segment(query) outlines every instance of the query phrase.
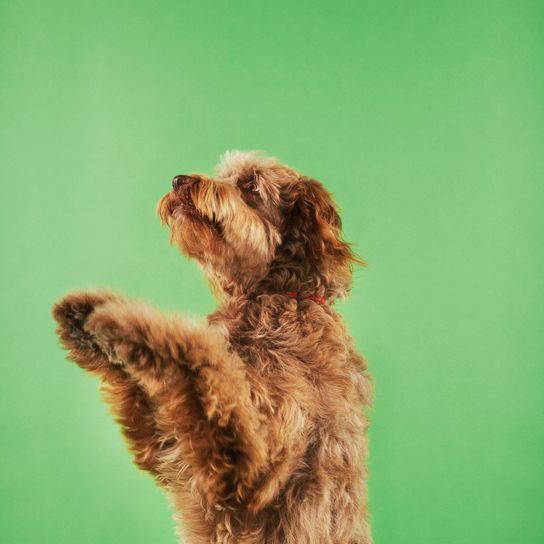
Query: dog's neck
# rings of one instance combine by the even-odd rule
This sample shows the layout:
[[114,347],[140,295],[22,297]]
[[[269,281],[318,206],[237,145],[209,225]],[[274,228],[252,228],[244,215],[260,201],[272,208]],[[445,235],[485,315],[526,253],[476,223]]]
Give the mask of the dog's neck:
[[231,294],[223,293],[223,297],[219,300],[220,304],[215,311],[208,315],[207,319],[210,324],[221,324],[226,326],[231,332],[239,328],[246,330],[249,324],[254,324],[259,321],[265,316],[273,320],[287,313],[295,319],[300,319],[301,312],[311,312],[315,316],[314,311],[318,308],[328,314],[334,311],[332,305],[332,299],[305,290],[303,291],[281,291],[273,292],[267,291],[235,293]]
[[326,303],[326,299],[324,296],[320,295],[315,295],[310,294],[306,295],[302,295],[297,291],[288,291],[284,293],[291,298],[300,298],[312,300],[322,305]]
[[242,299],[255,301],[260,300],[266,303],[273,297],[276,303],[278,302],[278,296],[282,297],[286,301],[290,299],[305,300],[311,300],[320,305],[325,305],[329,300],[325,295],[310,291],[306,289],[296,290],[298,291],[292,290],[259,290],[244,292],[233,292],[228,296],[227,301]]
[[211,287],[216,299],[224,304],[235,304],[239,301],[251,300],[255,301],[259,300],[268,303],[270,297],[274,297],[276,303],[280,301],[276,298],[280,294],[286,301],[290,299],[307,300],[311,300],[320,305],[324,305],[332,301],[335,297],[335,293],[327,292],[327,290],[322,288],[318,289],[314,286],[306,285],[287,284],[283,289],[281,287],[265,283],[261,283],[256,286],[243,288],[233,282],[229,282],[224,279],[217,276],[208,275]]

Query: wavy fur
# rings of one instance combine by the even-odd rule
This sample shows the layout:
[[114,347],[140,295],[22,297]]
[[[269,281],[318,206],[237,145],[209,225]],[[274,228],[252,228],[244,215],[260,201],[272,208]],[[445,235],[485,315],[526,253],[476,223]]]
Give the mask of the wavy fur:
[[[138,466],[151,473],[169,495],[180,523],[180,532],[191,544],[371,544],[366,497],[367,420],[364,409],[371,401],[371,384],[364,359],[358,354],[342,319],[332,306],[335,298],[349,294],[352,263],[362,262],[342,238],[339,212],[329,192],[317,181],[302,176],[275,159],[262,157],[256,152],[230,152],[224,155],[214,178],[199,174],[187,176],[157,204],[161,220],[170,226],[172,241],[201,265],[221,299],[221,306],[203,322],[163,313],[143,303],[104,291],[70,293],[53,307],[57,331],[70,359],[102,380],[104,395],[120,425]],[[317,294],[327,300],[323,305],[304,297]],[[300,294],[295,299],[285,294],[291,290]]]

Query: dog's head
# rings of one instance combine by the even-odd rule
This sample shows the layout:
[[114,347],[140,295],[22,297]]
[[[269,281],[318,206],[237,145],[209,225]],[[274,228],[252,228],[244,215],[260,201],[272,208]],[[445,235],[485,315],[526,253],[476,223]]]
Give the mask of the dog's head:
[[173,178],[171,191],[158,202],[158,212],[163,222],[169,225],[172,239],[184,253],[198,261],[215,285],[227,294],[293,291],[316,294],[328,297],[344,296],[350,288],[352,263],[361,262],[341,236],[341,220],[331,194],[317,181],[303,176],[272,158],[263,157],[254,152],[233,151],[224,154],[214,178],[202,174],[180,175]]

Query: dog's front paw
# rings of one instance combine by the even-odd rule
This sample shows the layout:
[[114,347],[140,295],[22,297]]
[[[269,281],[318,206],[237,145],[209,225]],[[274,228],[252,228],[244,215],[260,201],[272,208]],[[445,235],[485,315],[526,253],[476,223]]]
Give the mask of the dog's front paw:
[[84,326],[90,314],[98,307],[110,301],[119,299],[118,295],[105,291],[76,291],[67,295],[53,306],[52,313],[58,325],[56,331],[64,347],[71,350],[71,358],[80,362],[84,359],[96,359],[100,354],[92,335],[85,330]]
[[164,327],[160,326],[160,314],[146,305],[137,301],[115,300],[106,303],[95,309],[89,316],[84,325],[84,330],[87,334],[91,335],[95,342],[106,355],[111,363],[141,367],[151,363],[155,360],[156,350],[164,350]]
[[116,303],[114,300],[113,302],[104,304],[97,308],[90,314],[83,327],[84,332],[91,337],[102,352],[106,354],[111,362],[116,363],[121,363],[115,351],[116,344],[118,339],[123,337],[120,323],[115,319]]

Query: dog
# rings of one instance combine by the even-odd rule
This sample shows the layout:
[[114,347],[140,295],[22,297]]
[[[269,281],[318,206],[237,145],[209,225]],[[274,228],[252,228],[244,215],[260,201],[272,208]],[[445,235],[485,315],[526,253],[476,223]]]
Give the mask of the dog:
[[176,175],[171,190],[157,203],[158,214],[182,252],[200,264],[221,304],[204,322],[168,314],[110,291],[76,291],[59,301],[53,309],[58,335],[71,360],[101,380],[103,393],[121,427],[137,466],[150,473],[166,492],[175,511],[181,537],[192,544],[371,544],[367,498],[367,408],[372,402],[372,383],[365,360],[358,352],[340,314],[333,307],[334,300],[350,293],[353,264],[364,264],[342,237],[340,216],[333,198],[320,182],[304,176],[275,159],[252,152],[226,152],[213,178],[202,174]]

